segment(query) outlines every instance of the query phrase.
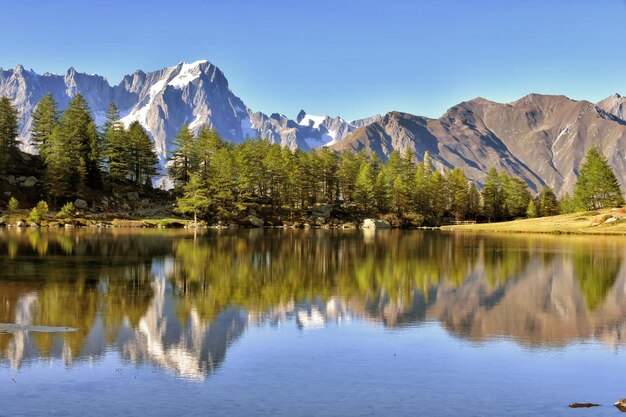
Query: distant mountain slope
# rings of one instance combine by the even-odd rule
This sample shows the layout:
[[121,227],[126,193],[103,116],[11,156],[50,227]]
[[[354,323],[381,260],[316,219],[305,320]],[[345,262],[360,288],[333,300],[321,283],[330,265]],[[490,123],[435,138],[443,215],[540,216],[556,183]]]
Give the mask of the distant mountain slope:
[[592,146],[598,146],[607,157],[620,178],[626,178],[625,152],[626,148],[626,122],[622,119],[624,112],[623,99],[618,96],[613,96],[595,105],[587,101],[575,101],[563,96],[555,96],[531,94],[513,103],[502,104],[479,98],[453,106],[440,119],[430,119],[403,113],[391,112],[380,120],[357,130],[332,148],[339,151],[364,149],[385,159],[393,150],[415,152],[420,159],[428,149],[440,168],[458,166],[464,168],[470,179],[482,183],[489,168],[493,166],[521,177],[536,191],[545,183],[561,194],[571,191],[577,178],[577,170],[587,150]]

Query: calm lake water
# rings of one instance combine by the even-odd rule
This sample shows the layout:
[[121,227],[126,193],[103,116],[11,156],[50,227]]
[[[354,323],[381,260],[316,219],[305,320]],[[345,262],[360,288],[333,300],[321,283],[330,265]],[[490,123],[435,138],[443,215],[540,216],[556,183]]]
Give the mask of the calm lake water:
[[[626,237],[493,236],[434,232],[297,231],[265,230],[213,231],[196,234],[184,231],[45,231],[0,229],[0,323],[13,324],[0,333],[0,416],[56,415],[61,416],[206,416],[352,416],[375,415],[436,416],[603,416],[620,414],[611,404],[626,395]],[[33,325],[77,328],[76,332],[38,332],[21,330]],[[592,409],[568,409],[570,402],[597,402],[604,406]]]

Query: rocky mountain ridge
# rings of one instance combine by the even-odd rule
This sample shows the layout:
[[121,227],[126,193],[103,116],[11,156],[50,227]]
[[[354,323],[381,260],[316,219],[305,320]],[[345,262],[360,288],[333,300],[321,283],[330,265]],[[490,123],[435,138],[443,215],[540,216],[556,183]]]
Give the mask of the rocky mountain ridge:
[[426,151],[430,152],[439,169],[461,166],[471,180],[482,183],[489,168],[496,167],[525,180],[533,190],[538,191],[547,184],[561,195],[572,190],[586,152],[591,146],[597,146],[606,156],[619,178],[626,178],[626,123],[625,116],[626,102],[623,97],[616,94],[596,104],[586,101],[578,101],[562,96],[531,94],[511,103],[497,103],[480,97],[454,106],[438,119],[434,119],[397,112],[388,113],[379,120],[357,130],[339,143],[330,146],[337,151],[357,151],[364,150],[385,159],[392,151],[414,152],[420,160]]
[[310,150],[342,138],[374,118],[350,122],[338,117],[318,125],[301,124],[281,114],[275,113],[268,115],[250,110],[231,90],[223,71],[208,61],[202,60],[191,63],[182,62],[174,66],[151,72],[137,71],[132,74],[124,76],[119,85],[111,86],[105,78],[99,75],[79,73],[72,67],[63,75],[45,73],[41,75],[20,65],[14,69],[0,70],[0,96],[8,96],[16,106],[21,117],[20,130],[20,139],[25,150],[30,150],[29,139],[32,120],[31,115],[40,99],[48,92],[52,93],[61,110],[66,108],[72,97],[79,92],[87,99],[98,125],[102,125],[109,103],[114,102],[120,110],[126,125],[138,120],[153,138],[161,160],[165,163],[173,138],[185,122],[196,132],[204,125],[213,126],[224,138],[238,143],[248,138],[263,137],[292,149]]
[[311,115],[302,110],[294,120],[280,113],[265,114],[251,110],[231,89],[223,71],[208,61],[203,60],[192,63],[182,63],[152,72],[137,71],[124,77],[118,85],[112,86],[100,75],[79,73],[72,67],[63,75],[45,73],[40,75],[19,65],[14,69],[0,70],[0,96],[9,96],[21,114],[20,137],[24,150],[30,150],[29,139],[32,111],[45,93],[51,92],[62,110],[78,91],[87,99],[98,124],[103,124],[107,106],[113,101],[120,109],[125,125],[138,120],[153,138],[162,163],[165,164],[175,135],[186,122],[196,132],[204,125],[211,125],[225,138],[236,143],[252,137],[263,137],[292,149],[311,150],[325,145],[338,152],[364,150],[385,160],[392,151],[413,152],[419,161],[429,151],[438,170],[460,166],[470,179],[481,185],[489,168],[495,167],[525,180],[535,192],[547,184],[560,195],[572,191],[585,153],[592,146],[597,146],[605,154],[619,178],[626,177],[626,99],[617,93],[597,103],[573,100],[564,96],[531,94],[511,103],[497,103],[481,97],[454,105],[438,120],[396,111],[352,121],[337,117]]

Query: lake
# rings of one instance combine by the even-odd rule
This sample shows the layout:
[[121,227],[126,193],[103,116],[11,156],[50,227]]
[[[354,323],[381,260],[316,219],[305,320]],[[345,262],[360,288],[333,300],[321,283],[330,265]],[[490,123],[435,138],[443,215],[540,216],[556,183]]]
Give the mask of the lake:
[[[620,414],[611,404],[626,395],[626,269],[626,237],[455,234],[435,231],[222,230],[206,232],[145,230],[0,230],[0,416],[118,416],[220,415],[227,416],[352,416],[375,415],[422,416],[600,416]],[[571,402],[596,402],[603,406],[591,409],[569,409]]]

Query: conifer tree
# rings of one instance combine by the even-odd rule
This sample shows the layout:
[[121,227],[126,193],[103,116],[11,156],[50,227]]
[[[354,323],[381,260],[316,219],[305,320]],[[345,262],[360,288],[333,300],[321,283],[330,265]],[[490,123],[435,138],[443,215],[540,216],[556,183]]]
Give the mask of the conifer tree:
[[539,197],[540,203],[539,211],[541,214],[541,216],[553,216],[559,214],[559,209],[558,202],[556,196],[550,187],[545,186],[542,190]]
[[451,211],[456,220],[463,220],[469,211],[469,191],[467,179],[465,175],[461,169],[457,167],[450,171],[447,177],[449,187],[450,205]]
[[103,139],[105,159],[108,170],[108,178],[111,183],[120,183],[126,181],[130,176],[130,164],[127,139],[128,135],[120,118],[119,110],[115,104],[111,103],[107,110],[105,123],[102,134]]
[[435,170],[432,173],[430,177],[430,189],[433,190],[431,197],[431,211],[430,216],[434,219],[435,223],[439,223],[446,214],[447,209],[449,205],[449,185],[445,177],[440,172]]
[[363,158],[361,154],[357,156],[352,152],[348,151],[341,154],[339,157],[338,178],[340,194],[343,201],[347,201],[351,202],[353,200],[354,188],[361,164]]
[[417,166],[415,174],[414,185],[414,203],[417,213],[427,216],[432,215],[433,195],[433,190],[431,186],[431,181],[433,169],[430,153],[427,150],[424,155],[423,162]]
[[374,198],[374,182],[372,176],[371,161],[364,161],[361,166],[355,182],[354,200],[362,211],[370,211]]
[[201,179],[200,174],[192,174],[188,182],[184,187],[182,196],[177,199],[177,211],[183,214],[193,213],[194,217],[194,224],[197,224],[198,214],[209,209],[211,202],[206,185]]
[[39,155],[43,157],[45,162],[51,137],[54,129],[59,124],[59,115],[58,106],[51,93],[47,93],[38,103],[32,115],[32,119],[31,136],[30,140]]
[[502,208],[504,201],[502,187],[501,177],[495,167],[492,167],[488,172],[482,192],[483,204],[483,210],[485,215],[489,220],[489,221],[498,219],[501,216]]
[[473,181],[469,186],[468,195],[468,204],[467,217],[474,219],[479,215],[481,207],[481,195],[476,185]]
[[530,199],[527,209],[526,213],[527,217],[532,218],[538,217],[538,211],[534,199]]
[[8,97],[4,96],[0,98],[0,174],[4,174],[11,169],[18,150],[19,141],[18,140],[18,114],[17,110],[12,104]]
[[502,216],[519,217],[525,216],[529,201],[531,199],[531,195],[527,185],[524,181],[519,178],[509,176],[503,170],[499,173],[502,190]]
[[580,173],[574,191],[574,198],[579,209],[584,210],[593,210],[603,208],[619,206],[624,205],[624,200],[619,183],[607,161],[606,157],[596,148],[592,147],[587,153],[583,164],[580,169]]
[[99,189],[102,185],[101,171],[102,155],[102,147],[97,130],[86,101],[79,92],[71,101],[61,117],[58,125],[54,128],[47,147],[47,176],[50,183],[52,192],[54,196],[68,195],[76,191],[80,178],[79,166],[77,162],[82,158],[84,163],[85,175],[84,185],[92,189]]
[[191,173],[196,171],[196,150],[197,150],[195,138],[188,125],[184,124],[176,136],[173,144],[174,150],[170,159],[168,169],[170,178],[172,179],[176,189],[182,189],[188,183]]
[[393,186],[391,192],[391,200],[393,209],[397,215],[401,215],[409,212],[410,208],[411,198],[409,187],[403,178],[402,174],[398,174],[393,182]]
[[196,163],[197,169],[199,169],[203,181],[208,180],[214,155],[221,149],[227,145],[218,133],[216,129],[207,126],[203,126],[198,135],[196,142],[195,158],[197,159]]
[[128,135],[128,145],[130,157],[131,179],[137,186],[151,186],[151,179],[158,174],[158,170],[159,160],[152,141],[144,129],[139,122],[135,121],[129,126]]

